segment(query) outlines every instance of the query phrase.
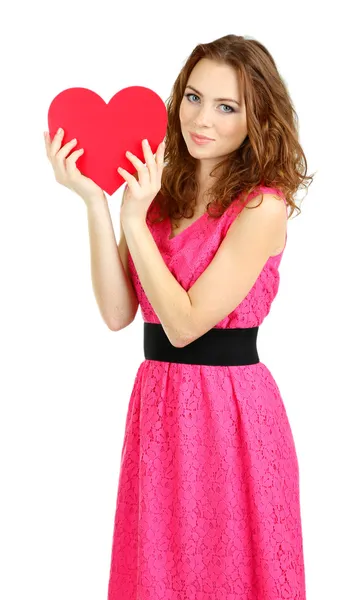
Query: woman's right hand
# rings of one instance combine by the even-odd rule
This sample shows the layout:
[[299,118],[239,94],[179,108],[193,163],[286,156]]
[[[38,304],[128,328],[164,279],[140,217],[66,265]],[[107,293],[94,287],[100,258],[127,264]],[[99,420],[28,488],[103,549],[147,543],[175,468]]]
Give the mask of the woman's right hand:
[[89,178],[83,175],[76,166],[76,162],[85,150],[80,149],[73,152],[68,156],[69,152],[76,146],[77,140],[72,140],[62,147],[61,146],[64,134],[63,130],[59,129],[51,141],[49,133],[45,131],[45,143],[47,156],[53,168],[56,181],[81,196],[86,204],[94,198],[98,196],[104,196],[103,190]]

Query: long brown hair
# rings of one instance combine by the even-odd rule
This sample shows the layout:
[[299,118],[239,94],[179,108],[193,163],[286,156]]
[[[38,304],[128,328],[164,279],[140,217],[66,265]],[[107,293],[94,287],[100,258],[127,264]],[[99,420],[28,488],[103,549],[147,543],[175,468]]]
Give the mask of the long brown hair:
[[[168,120],[163,174],[161,189],[151,206],[158,205],[160,216],[151,222],[161,221],[167,217],[177,219],[183,217],[192,218],[199,187],[196,174],[197,160],[189,154],[181,130],[179,111],[189,76],[199,59],[206,58],[232,66],[235,70],[245,102],[248,134],[242,144],[214,167],[211,176],[218,168],[221,175],[207,192],[211,200],[207,206],[207,211],[212,218],[220,217],[238,195],[242,203],[255,188],[261,185],[276,188],[282,191],[291,210],[289,218],[295,210],[302,211],[294,202],[294,196],[300,186],[306,187],[305,180],[313,180],[313,175],[307,176],[307,160],[298,139],[298,118],[286,86],[269,51],[258,41],[246,37],[230,34],[209,43],[197,45],[188,58],[174,83],[171,94],[166,103]],[[215,214],[210,212],[211,202],[218,209]]]

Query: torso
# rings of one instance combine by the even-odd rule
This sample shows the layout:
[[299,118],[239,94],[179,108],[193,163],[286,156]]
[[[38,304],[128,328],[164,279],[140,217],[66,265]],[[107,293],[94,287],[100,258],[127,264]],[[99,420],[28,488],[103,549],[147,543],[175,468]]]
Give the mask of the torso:
[[[182,218],[177,221],[170,219],[171,225],[171,234],[169,239],[173,239],[177,235],[187,228],[194,222],[200,218],[206,211],[205,207],[199,208],[197,207],[194,215],[190,218]],[[278,244],[276,248],[270,256],[275,256],[280,253],[283,249],[285,244],[285,233],[282,233],[282,239],[278,240]],[[248,202],[248,206],[255,206],[259,204],[260,200],[260,195]]]

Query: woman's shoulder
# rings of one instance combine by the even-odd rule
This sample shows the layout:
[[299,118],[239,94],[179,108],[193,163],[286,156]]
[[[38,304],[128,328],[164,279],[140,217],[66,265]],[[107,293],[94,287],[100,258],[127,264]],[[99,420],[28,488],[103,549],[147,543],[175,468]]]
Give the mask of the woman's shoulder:
[[254,193],[259,198],[263,195],[269,195],[274,197],[278,200],[283,199],[281,200],[286,201],[285,195],[284,194],[280,188],[267,186],[259,185],[254,191],[251,195],[254,197]]

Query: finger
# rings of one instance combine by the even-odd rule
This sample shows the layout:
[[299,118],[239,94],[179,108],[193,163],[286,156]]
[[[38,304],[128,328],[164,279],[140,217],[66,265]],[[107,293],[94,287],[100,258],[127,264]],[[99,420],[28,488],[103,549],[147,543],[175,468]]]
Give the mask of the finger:
[[68,174],[71,175],[77,170],[79,170],[77,167],[76,162],[80,156],[84,153],[84,149],[80,149],[75,151],[65,160]]
[[120,167],[117,169],[119,173],[127,182],[129,187],[134,194],[138,194],[140,193],[142,188],[141,187],[134,176],[124,169]]
[[77,139],[73,139],[65,144],[57,153],[56,157],[60,160],[62,160],[66,158],[72,149],[77,143]]
[[77,144],[77,140],[73,140],[67,143],[55,156],[51,158],[51,162],[54,169],[56,173],[58,173],[61,178],[65,177],[67,170],[66,158],[71,149]]
[[150,175],[150,181],[155,188],[158,183],[159,173],[158,165],[152,151],[148,140],[143,140],[142,145],[145,158],[148,168]]
[[64,133],[63,129],[58,129],[58,130],[53,138],[52,142],[50,143],[49,152],[51,158],[53,158],[56,154],[60,148],[63,140]]
[[156,160],[158,168],[162,170],[164,166],[165,150],[165,143],[166,142],[162,141],[158,149],[157,156]]
[[136,166],[138,171],[139,168],[143,170],[145,166],[143,162],[137,157],[133,154],[131,152],[127,151],[126,154],[126,156],[134,166]]
[[51,146],[52,142],[50,136],[48,131],[44,132],[44,137],[46,153],[49,160],[51,160]]
[[149,170],[145,164],[137,157],[131,153],[127,151],[126,154],[127,157],[134,166],[136,167],[138,175],[138,179],[141,186],[146,185],[150,183],[150,174]]
[[148,140],[143,140],[142,144],[145,161],[147,165],[149,170],[152,172],[154,172],[156,168],[156,162],[149,143]]
[[158,147],[155,157],[155,174],[153,178],[152,176],[152,181],[154,186],[160,185],[162,174],[162,172],[164,168],[165,146],[165,142],[163,141]]

